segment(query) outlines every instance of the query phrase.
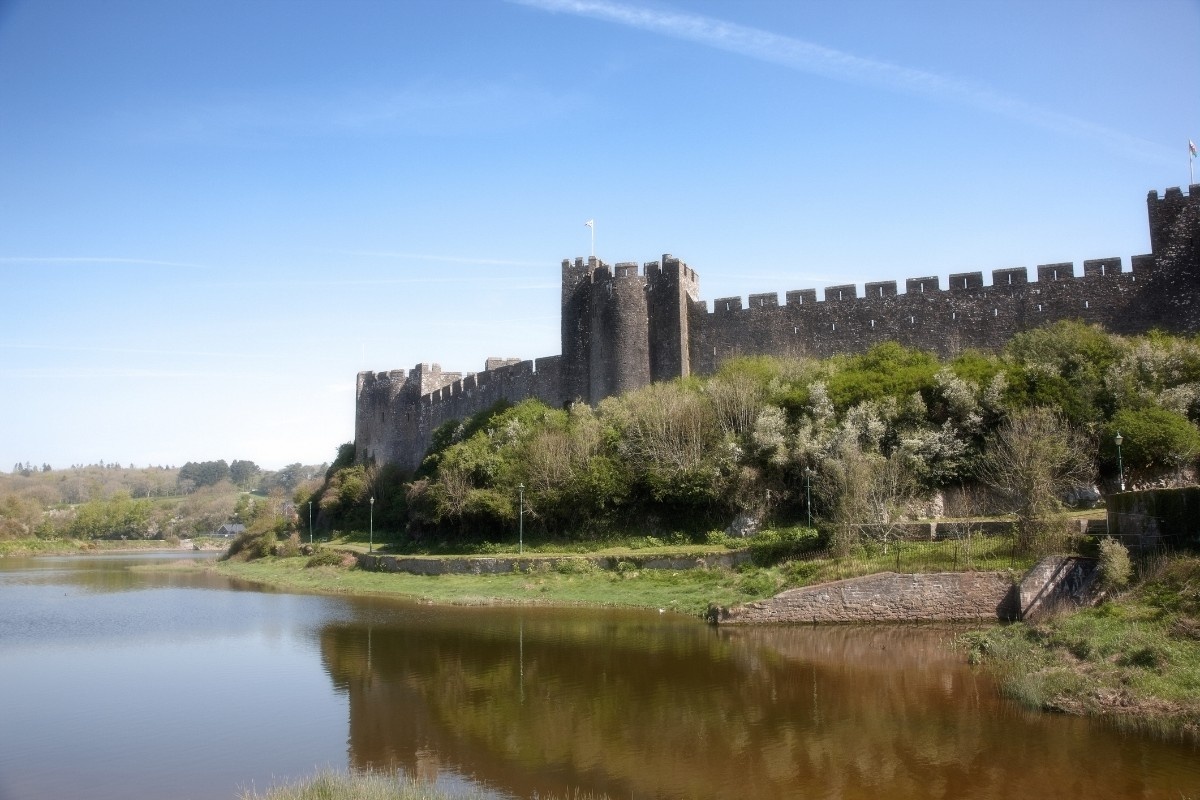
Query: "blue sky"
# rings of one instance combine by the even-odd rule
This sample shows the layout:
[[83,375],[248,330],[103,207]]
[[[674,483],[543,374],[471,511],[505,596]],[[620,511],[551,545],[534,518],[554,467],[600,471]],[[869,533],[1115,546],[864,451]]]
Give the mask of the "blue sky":
[[452,2],[303,2],[0,0],[0,471],[17,462],[159,464],[244,457],[267,467],[326,461],[353,435],[354,379],[359,369],[409,369],[419,361],[475,372],[489,355],[531,357],[557,354],[560,260],[589,254],[587,219],[596,219],[596,253],[607,262],[648,261],[672,252],[699,272],[704,299],[831,285],[1115,256],[1148,252],[1145,193],[1188,183],[1187,140],[1200,138],[1200,7],[1196,0],[1053,2],[623,2],[555,0]]

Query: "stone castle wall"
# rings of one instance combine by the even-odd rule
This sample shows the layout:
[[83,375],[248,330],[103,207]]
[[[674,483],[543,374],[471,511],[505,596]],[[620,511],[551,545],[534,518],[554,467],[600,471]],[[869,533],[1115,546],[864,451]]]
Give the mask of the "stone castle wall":
[[632,261],[609,265],[595,258],[562,261],[561,355],[529,361],[489,359],[483,372],[467,375],[443,372],[438,364],[422,364],[410,371],[364,372],[358,375],[355,440],[358,459],[416,468],[439,424],[485,410],[499,400],[539,399],[556,408],[575,401],[592,403],[655,382],[692,374],[711,374],[727,359],[745,355],[824,357],[864,351],[881,342],[892,341],[950,356],[970,348],[993,350],[1002,347],[1014,334],[1059,320],[1078,319],[1120,333],[1139,333],[1155,328],[1182,333],[1200,332],[1200,185],[1192,185],[1186,195],[1177,188],[1146,198],[1152,254],[1131,257],[1127,270],[1120,257],[1084,261],[1079,272],[1072,263],[1040,264],[1032,277],[1025,268],[992,270],[990,285],[981,271],[952,274],[944,288],[937,277],[908,278],[901,293],[895,280],[867,283],[861,297],[855,284],[800,290],[786,292],[783,303],[775,293],[716,299],[711,306],[700,300],[698,274],[670,254],[641,268]]

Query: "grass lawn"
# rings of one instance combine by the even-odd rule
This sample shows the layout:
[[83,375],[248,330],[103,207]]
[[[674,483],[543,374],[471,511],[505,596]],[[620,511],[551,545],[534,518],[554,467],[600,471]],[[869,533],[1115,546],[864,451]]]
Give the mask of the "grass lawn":
[[307,567],[307,556],[284,558],[268,558],[245,562],[224,562],[214,567],[225,575],[294,591],[359,594],[403,597],[423,602],[465,605],[500,604],[547,604],[660,608],[700,617],[711,602],[729,605],[765,596],[760,571],[742,572],[725,569],[697,569],[682,571],[624,569],[603,571],[585,562],[553,568],[542,564],[530,571],[492,575],[455,575],[421,576],[404,573],[371,572],[353,568],[330,566]]

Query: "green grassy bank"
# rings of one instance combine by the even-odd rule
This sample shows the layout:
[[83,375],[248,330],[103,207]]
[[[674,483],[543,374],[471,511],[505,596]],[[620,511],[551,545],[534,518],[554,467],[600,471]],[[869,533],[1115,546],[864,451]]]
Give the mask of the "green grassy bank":
[[982,663],[999,676],[1005,693],[1030,707],[1108,718],[1119,725],[1167,736],[1180,736],[1200,741],[1200,557],[1193,555],[1158,556],[1141,565],[1139,580],[1130,589],[1109,598],[1096,607],[1061,615],[1043,622],[996,627],[967,636],[971,659]]
[[[772,596],[785,589],[886,571],[929,572],[965,570],[1012,570],[1018,575],[1030,566],[1031,559],[1013,556],[1011,542],[1003,538],[978,538],[971,541],[896,542],[857,547],[846,556],[836,557],[818,547],[815,531],[796,528],[763,532],[745,547],[754,561],[736,569],[720,568],[675,570],[637,568],[637,560],[658,556],[694,556],[731,552],[727,546],[650,546],[640,542],[613,545],[588,553],[542,550],[530,557],[527,570],[494,575],[447,575],[431,576],[367,571],[352,567],[352,558],[338,559],[335,548],[322,548],[316,556],[280,556],[223,562],[215,568],[229,576],[291,591],[385,595],[443,604],[535,604],[615,606],[670,610],[701,617],[711,604],[729,606]],[[600,555],[616,563],[617,569],[601,569],[583,555]],[[580,558],[559,565],[538,561],[538,557],[573,556]],[[515,552],[494,552],[489,555],[516,557]]]
[[682,571],[624,569],[602,571],[585,561],[553,568],[542,563],[528,571],[491,575],[454,575],[422,576],[405,573],[372,572],[346,566],[309,566],[309,557],[270,557],[246,562],[223,562],[214,568],[228,576],[292,591],[400,597],[428,603],[467,605],[518,605],[531,604],[609,606],[661,608],[699,617],[711,602],[731,604],[772,594],[777,581],[769,570],[698,569]]

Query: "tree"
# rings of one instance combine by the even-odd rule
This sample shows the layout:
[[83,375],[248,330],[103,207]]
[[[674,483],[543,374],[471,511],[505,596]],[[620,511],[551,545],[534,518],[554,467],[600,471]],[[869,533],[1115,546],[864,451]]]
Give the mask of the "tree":
[[900,530],[899,524],[904,505],[917,495],[918,485],[902,453],[898,451],[887,457],[875,452],[864,451],[855,439],[844,439],[835,452],[821,466],[818,486],[826,506],[831,509],[832,524],[831,546],[833,550],[843,554],[867,537],[882,542],[885,550]]
[[187,462],[179,471],[178,479],[181,489],[189,482],[192,487],[196,488],[215,485],[230,478],[230,467],[223,459],[217,461],[195,462]]
[[1182,414],[1155,407],[1149,407],[1136,410],[1123,409],[1112,417],[1106,437],[1106,450],[1112,450],[1115,457],[1115,447],[1112,443],[1117,432],[1121,433],[1123,438],[1122,455],[1127,466],[1136,469],[1170,468],[1176,470],[1195,459],[1200,453],[1200,429]]
[[262,471],[253,461],[245,460],[234,460],[229,466],[229,476],[231,481],[236,485],[243,487],[248,486],[252,479]]
[[979,466],[979,478],[1002,497],[1016,518],[1017,545],[1023,552],[1034,552],[1051,548],[1057,544],[1057,535],[1063,531],[1063,507],[1059,498],[1069,489],[1091,483],[1094,477],[1094,468],[1086,439],[1057,411],[1039,406],[1016,411],[989,440]]

